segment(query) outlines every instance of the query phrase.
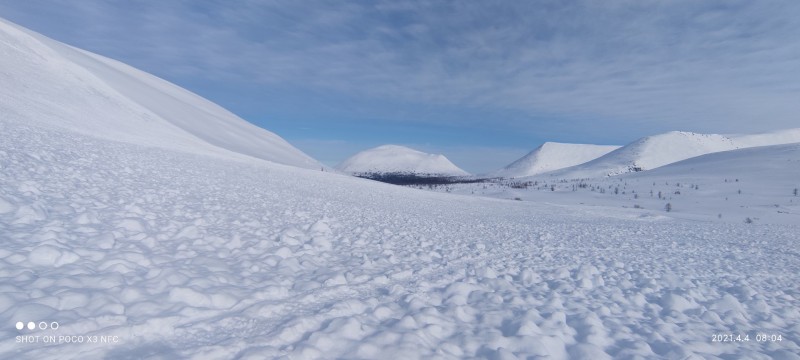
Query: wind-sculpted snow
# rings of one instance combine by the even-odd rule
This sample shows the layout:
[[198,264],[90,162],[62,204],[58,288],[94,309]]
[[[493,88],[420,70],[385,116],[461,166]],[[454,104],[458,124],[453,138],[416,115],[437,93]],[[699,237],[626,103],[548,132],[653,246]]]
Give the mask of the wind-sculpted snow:
[[[701,358],[796,359],[800,349],[798,226],[727,224],[644,217],[630,209],[590,209],[424,192],[331,174],[279,166],[256,160],[239,162],[114,142],[0,120],[0,289],[0,358],[44,359],[129,358],[403,358],[584,359]],[[117,336],[117,343],[17,343],[19,335]],[[16,321],[58,321],[58,330],[15,330]],[[712,342],[717,334],[749,334],[749,342]],[[755,341],[761,333],[781,336],[782,341]]]

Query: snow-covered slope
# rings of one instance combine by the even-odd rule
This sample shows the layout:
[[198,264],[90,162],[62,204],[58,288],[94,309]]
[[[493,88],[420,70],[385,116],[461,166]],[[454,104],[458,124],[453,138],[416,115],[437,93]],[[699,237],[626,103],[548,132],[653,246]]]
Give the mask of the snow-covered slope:
[[[524,201],[506,201],[420,191],[323,172],[278,166],[262,161],[236,161],[105,140],[50,128],[0,120],[0,285],[0,358],[49,359],[123,358],[548,358],[552,359],[727,358],[790,358],[800,352],[796,290],[799,227],[675,220],[617,206],[562,206]],[[718,347],[711,336],[730,333],[748,335],[751,341]],[[58,322],[59,329],[27,329],[26,322]],[[762,335],[782,337],[781,341],[754,341]]]
[[[615,177],[590,178],[564,182],[559,178],[516,179],[503,182],[452,185],[447,190],[454,193],[483,195],[507,199],[518,198],[522,200],[575,206],[610,207],[625,207],[638,209],[641,216],[665,216],[696,221],[707,221],[731,223],[744,223],[747,219],[756,224],[800,224],[800,189],[800,143],[745,148],[702,155],[663,166],[652,170],[625,174]],[[671,211],[665,212],[668,203]]]
[[644,207],[662,209],[668,201],[675,216],[706,220],[742,222],[748,219],[760,224],[800,224],[800,194],[795,193],[800,187],[800,143],[752,147],[707,154],[670,164],[645,172],[627,174],[621,178],[629,198],[633,191],[641,195],[634,201]]
[[0,115],[9,120],[63,128],[102,138],[192,152],[212,153],[228,156],[238,153],[283,164],[315,169],[320,169],[320,164],[273,133],[252,125],[217,105],[173,84],[119,62],[69,46],[0,19]]
[[783,180],[788,186],[795,185],[800,185],[800,142],[787,144],[750,147],[707,154],[672,163],[644,173],[633,174],[628,178],[661,178],[665,179],[700,178],[713,178],[717,179],[721,177],[751,180],[755,182],[762,181]]
[[729,137],[733,139],[738,148],[743,148],[761,146],[796,143],[800,142],[800,128],[794,128],[792,129],[788,129],[765,133],[753,134],[729,135]]
[[625,173],[650,170],[682,160],[706,154],[748,147],[800,142],[800,129],[792,129],[770,133],[749,135],[733,135],[703,134],[675,131],[643,138],[596,159],[583,164],[552,172],[547,175],[565,178],[589,178],[620,175]]
[[620,146],[577,144],[546,142],[526,155],[500,170],[490,175],[495,176],[511,178],[529,176],[565,168],[584,163],[597,158],[619,148]]
[[353,174],[380,173],[394,173],[456,176],[469,175],[466,171],[459,168],[447,159],[444,155],[424,153],[404,146],[392,145],[384,145],[360,152],[345,160],[336,167],[340,171]]

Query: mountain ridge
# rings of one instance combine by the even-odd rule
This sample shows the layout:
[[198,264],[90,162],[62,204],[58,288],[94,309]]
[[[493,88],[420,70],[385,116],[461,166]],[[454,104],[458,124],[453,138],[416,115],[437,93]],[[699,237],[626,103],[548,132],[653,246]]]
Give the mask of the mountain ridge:
[[613,176],[634,172],[646,171],[687,159],[707,154],[751,147],[786,144],[800,142],[800,129],[786,129],[767,133],[726,135],[716,134],[705,134],[682,131],[673,131],[644,137],[598,158],[582,164],[547,173],[548,176],[570,178],[585,178]]

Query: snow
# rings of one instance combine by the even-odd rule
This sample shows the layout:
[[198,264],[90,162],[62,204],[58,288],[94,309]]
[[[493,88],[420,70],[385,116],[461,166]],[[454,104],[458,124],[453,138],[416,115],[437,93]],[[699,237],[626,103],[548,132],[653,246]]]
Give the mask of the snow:
[[[615,177],[573,179],[565,178],[554,178],[547,174],[525,178],[488,183],[448,185],[448,190],[455,193],[481,195],[499,198],[525,200],[583,207],[618,207],[637,208],[641,217],[655,219],[669,217],[695,221],[734,222],[738,223],[748,220],[764,224],[800,224],[800,197],[795,196],[794,189],[800,189],[800,143],[790,144],[747,148],[708,154],[688,159],[651,170],[625,174]],[[668,202],[673,210],[665,213],[665,207]],[[432,189],[442,191],[441,186]]]
[[550,176],[562,178],[589,178],[618,175],[632,172],[649,170],[690,158],[715,152],[726,151],[756,146],[775,145],[800,142],[800,129],[790,129],[771,133],[743,135],[700,134],[696,133],[675,131],[643,138],[596,159],[573,167],[551,172]]
[[[6,239],[0,255],[0,276],[5,298],[0,316],[5,324],[31,320],[59,321],[59,330],[25,330],[24,335],[117,335],[118,344],[19,344],[13,339],[21,333],[10,325],[0,330],[0,357],[49,358],[142,357],[232,358],[314,357],[333,358],[401,358],[458,357],[643,358],[759,356],[779,357],[800,352],[797,305],[797,225],[767,225],[643,217],[640,210],[607,206],[584,207],[501,200],[425,192],[322,172],[282,167],[259,161],[242,162],[105,140],[68,132],[2,120],[0,196],[14,208],[43,209],[37,217],[12,211],[0,215],[0,238]],[[782,342],[712,343],[712,333],[782,334]]]
[[384,173],[402,173],[428,175],[463,176],[469,173],[459,168],[447,159],[444,155],[424,153],[404,146],[394,145],[383,145],[360,152],[343,161],[336,168],[341,171],[353,174]]
[[800,142],[800,128],[796,128],[794,129],[789,129],[758,134],[749,134],[729,135],[735,142],[739,148],[774,145],[796,143]]
[[322,165],[274,134],[251,124],[215,104],[173,84],[111,59],[68,46],[0,19],[0,70],[0,100],[0,111],[6,118],[65,129],[111,140],[154,146],[193,153],[204,153],[230,157],[232,152],[289,165],[321,170]]
[[526,155],[510,164],[504,168],[491,174],[491,176],[496,176],[510,178],[530,176],[573,166],[581,164],[597,158],[619,148],[619,146],[561,143],[546,142]]
[[[281,165],[203,141],[168,120],[150,114],[151,125],[131,112],[149,111],[62,57],[63,44],[57,50],[2,22],[0,152],[0,316],[0,358],[45,359],[128,358],[260,359],[271,358],[480,358],[502,359],[797,358],[800,337],[797,275],[800,271],[798,201],[790,192],[800,178],[797,145],[770,146],[713,154],[649,172],[591,181],[604,185],[627,181],[641,188],[679,189],[699,197],[683,201],[673,194],[674,212],[618,206],[629,197],[585,191],[567,192],[563,182],[557,190],[514,189],[525,201],[427,192],[331,173]],[[754,210],[753,204],[779,204],[752,224],[728,220]],[[58,329],[16,329],[16,322],[58,322]],[[749,334],[749,342],[713,342],[716,334]],[[706,206],[718,206],[731,196],[724,218],[708,217]],[[18,58],[22,52],[37,66],[58,65],[35,73]],[[699,190],[674,185],[678,176],[698,182]],[[756,341],[756,334],[781,335],[781,341]],[[59,341],[80,336],[82,342]],[[664,200],[649,200],[662,208]]]

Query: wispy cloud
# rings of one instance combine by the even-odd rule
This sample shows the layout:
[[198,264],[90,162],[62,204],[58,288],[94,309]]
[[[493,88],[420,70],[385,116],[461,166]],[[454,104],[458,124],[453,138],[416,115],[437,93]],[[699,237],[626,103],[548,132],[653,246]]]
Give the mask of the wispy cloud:
[[[366,99],[397,99],[404,102],[521,112],[529,117],[486,118],[483,125],[535,129],[543,117],[551,120],[547,125],[566,132],[591,134],[606,131],[651,132],[672,129],[725,132],[766,130],[800,125],[800,71],[800,3],[793,1],[539,1],[535,2],[393,1],[352,2],[256,0],[231,2],[224,1],[116,2],[31,1],[0,4],[0,10],[14,19],[21,19],[64,40],[124,60],[171,79],[202,78],[311,89]],[[452,117],[432,117],[425,121],[459,123]]]

